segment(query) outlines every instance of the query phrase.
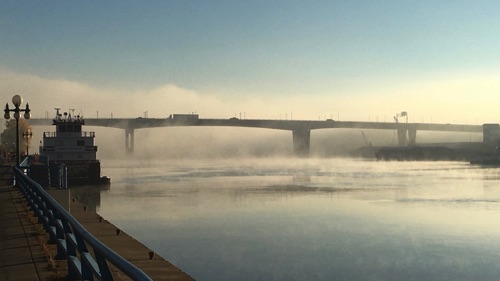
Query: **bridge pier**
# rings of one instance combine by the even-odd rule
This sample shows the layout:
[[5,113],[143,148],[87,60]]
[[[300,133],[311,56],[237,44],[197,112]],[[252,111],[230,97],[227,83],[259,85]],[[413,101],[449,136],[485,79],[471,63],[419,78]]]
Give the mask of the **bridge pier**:
[[398,139],[398,145],[402,147],[405,146],[414,146],[416,143],[416,136],[417,130],[414,128],[399,128],[397,129]]
[[397,130],[398,140],[398,144],[401,148],[402,147],[406,146],[407,142],[407,136],[406,138],[407,133],[407,129],[405,128],[398,128]]
[[133,153],[134,149],[134,129],[125,129],[125,144],[126,152],[130,154]]
[[408,146],[415,146],[416,144],[416,136],[417,130],[415,129],[409,129],[408,132]]
[[307,129],[300,129],[296,130],[293,130],[293,144],[294,154],[297,156],[309,156],[310,152],[310,138],[311,130]]

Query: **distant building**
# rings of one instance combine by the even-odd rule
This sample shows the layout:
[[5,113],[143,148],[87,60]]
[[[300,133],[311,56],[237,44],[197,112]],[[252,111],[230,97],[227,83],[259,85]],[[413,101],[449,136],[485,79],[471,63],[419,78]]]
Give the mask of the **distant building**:
[[500,144],[500,124],[484,124],[483,127],[483,141],[484,143],[493,144],[497,145]]

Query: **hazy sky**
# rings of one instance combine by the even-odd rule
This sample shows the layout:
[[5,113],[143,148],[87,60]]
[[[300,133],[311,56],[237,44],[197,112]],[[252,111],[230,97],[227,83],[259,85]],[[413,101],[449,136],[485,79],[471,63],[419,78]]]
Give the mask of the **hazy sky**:
[[241,113],[248,118],[338,119],[351,120],[392,121],[392,116],[401,111],[409,111],[410,121],[419,122],[469,123],[500,122],[498,107],[500,99],[500,4],[496,1],[333,1],[260,0],[246,1],[11,1],[0,0],[0,90],[5,103],[14,94],[21,94],[33,109],[34,117],[44,117],[47,110],[52,117],[52,107],[75,108],[88,117],[102,116],[127,117],[143,116],[147,110],[149,117],[165,117],[172,113],[198,112],[201,117],[228,118]]

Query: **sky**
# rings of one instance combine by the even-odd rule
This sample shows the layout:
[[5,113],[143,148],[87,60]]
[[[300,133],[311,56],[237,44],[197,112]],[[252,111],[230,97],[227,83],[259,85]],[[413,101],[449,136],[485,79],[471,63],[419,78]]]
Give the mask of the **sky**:
[[162,118],[174,113],[199,113],[201,118],[228,118],[233,116],[246,118],[312,120],[331,118],[341,120],[393,122],[393,115],[407,110],[410,122],[429,122],[475,124],[500,122],[497,106],[500,102],[500,6],[497,1],[334,1],[261,0],[247,1],[199,1],[189,0],[145,1],[20,1],[0,0],[0,90],[4,102],[9,102],[12,95],[19,94],[31,105],[33,117],[52,117],[54,107],[73,108],[86,117],[139,117]]

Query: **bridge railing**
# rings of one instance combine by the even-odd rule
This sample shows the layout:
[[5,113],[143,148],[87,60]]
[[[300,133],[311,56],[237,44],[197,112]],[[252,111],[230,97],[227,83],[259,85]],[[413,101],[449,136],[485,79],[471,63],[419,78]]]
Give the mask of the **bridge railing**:
[[[57,244],[57,259],[66,259],[68,263],[68,276],[70,280],[78,279],[85,280],[94,280],[94,277],[99,280],[115,280],[110,270],[108,263],[112,264],[127,276],[133,280],[150,281],[152,279],[142,271],[109,248],[93,236],[68,212],[37,183],[27,176],[19,168],[14,168],[16,181],[30,206],[38,218],[39,223],[41,223],[49,234],[50,238],[49,242]],[[93,254],[87,249],[92,248]]]

